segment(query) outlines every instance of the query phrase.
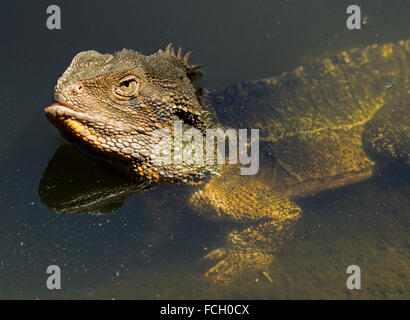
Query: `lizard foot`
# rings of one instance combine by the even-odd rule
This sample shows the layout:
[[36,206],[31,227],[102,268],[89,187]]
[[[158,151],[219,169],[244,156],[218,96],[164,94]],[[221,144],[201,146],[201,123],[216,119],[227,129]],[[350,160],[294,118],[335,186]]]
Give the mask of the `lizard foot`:
[[[227,247],[216,249],[207,254],[204,258],[210,260],[217,261],[216,264],[206,271],[204,275],[214,284],[225,286],[235,279],[239,278],[244,271],[264,271],[270,265],[274,258],[273,254],[265,252],[254,247],[245,247],[236,245],[231,242]],[[237,239],[238,233],[234,232],[228,237],[232,239],[233,237]]]

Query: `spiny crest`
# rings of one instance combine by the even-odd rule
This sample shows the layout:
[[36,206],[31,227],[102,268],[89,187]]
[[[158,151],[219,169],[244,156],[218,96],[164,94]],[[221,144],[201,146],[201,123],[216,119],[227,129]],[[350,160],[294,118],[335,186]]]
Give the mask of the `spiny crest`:
[[186,69],[188,75],[192,76],[192,75],[196,74],[198,69],[202,67],[202,65],[193,65],[189,64],[189,60],[193,52],[192,50],[183,55],[181,46],[180,48],[179,46],[177,53],[175,53],[175,49],[173,48],[172,43],[169,43],[164,50],[159,49],[157,53],[157,54],[162,55],[167,55],[175,57]]

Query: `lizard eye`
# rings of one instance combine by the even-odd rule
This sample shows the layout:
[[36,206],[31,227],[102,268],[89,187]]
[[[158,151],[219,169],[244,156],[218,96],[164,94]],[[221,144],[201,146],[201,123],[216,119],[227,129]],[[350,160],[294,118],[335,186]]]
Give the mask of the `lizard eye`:
[[128,80],[123,80],[119,83],[119,87],[116,90],[117,93],[124,96],[131,96],[135,94],[137,87],[137,83],[135,79],[126,79]]

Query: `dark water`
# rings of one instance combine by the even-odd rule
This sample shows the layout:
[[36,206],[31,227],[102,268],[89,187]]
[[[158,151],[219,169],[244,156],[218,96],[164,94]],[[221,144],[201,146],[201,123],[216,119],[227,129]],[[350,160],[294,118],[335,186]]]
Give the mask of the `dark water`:
[[[303,214],[292,240],[286,243],[268,271],[273,281],[247,274],[226,288],[213,287],[201,277],[208,266],[200,259],[207,250],[223,245],[226,235],[232,227],[226,223],[209,221],[190,211],[177,197],[185,192],[184,187],[162,186],[154,190],[126,196],[110,207],[115,213],[105,215],[55,214],[47,208],[57,198],[42,202],[39,195],[40,180],[57,188],[57,196],[63,198],[73,190],[85,190],[90,184],[108,180],[120,183],[115,176],[109,176],[66,144],[44,117],[43,108],[50,104],[52,91],[56,81],[76,53],[88,49],[110,52],[124,48],[133,48],[149,54],[171,42],[187,50],[194,49],[193,62],[204,64],[201,86],[219,90],[236,81],[258,79],[288,71],[298,66],[352,47],[363,47],[369,44],[391,42],[410,38],[409,1],[358,1],[369,23],[360,31],[348,31],[345,24],[347,1],[237,1],[53,1],[62,9],[62,30],[50,31],[45,27],[47,2],[2,1],[0,13],[0,111],[1,115],[0,156],[0,298],[252,298],[272,299],[279,298],[410,298],[410,209],[410,171],[404,167],[394,167],[367,181],[305,199],[301,203]],[[346,266],[358,264],[362,270],[362,291],[351,291],[346,288]],[[49,291],[45,285],[47,265],[58,264],[62,271],[62,290]]]

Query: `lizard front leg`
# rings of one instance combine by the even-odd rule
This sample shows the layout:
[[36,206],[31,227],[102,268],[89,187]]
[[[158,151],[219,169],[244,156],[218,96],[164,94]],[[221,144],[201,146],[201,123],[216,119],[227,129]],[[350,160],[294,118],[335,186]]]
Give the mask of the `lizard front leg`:
[[228,236],[226,246],[214,250],[204,257],[218,261],[215,266],[211,267],[204,275],[219,284],[227,284],[246,270],[255,270],[262,271],[266,270],[283,244],[291,237],[295,224],[299,219],[301,210],[296,204],[282,195],[275,194],[273,190],[257,176],[241,176],[233,174],[231,167],[222,171],[220,176],[213,176],[204,188],[195,192],[191,198],[190,203],[203,214],[209,215],[218,218],[247,223],[250,225],[241,230],[232,231]]

